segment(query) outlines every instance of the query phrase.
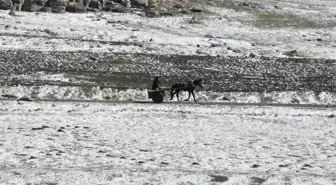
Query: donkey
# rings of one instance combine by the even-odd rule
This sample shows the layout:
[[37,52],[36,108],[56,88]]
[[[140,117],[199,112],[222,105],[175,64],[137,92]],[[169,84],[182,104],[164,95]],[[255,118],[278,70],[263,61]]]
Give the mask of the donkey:
[[176,93],[177,100],[180,101],[179,99],[179,95],[180,91],[187,91],[189,94],[188,98],[183,101],[188,101],[190,98],[191,93],[193,97],[195,102],[197,103],[197,100],[196,102],[194,91],[196,88],[198,86],[202,88],[204,88],[202,84],[203,79],[195,79],[197,80],[187,82],[185,83],[174,83],[171,88],[171,94],[170,92],[171,97],[171,101]]

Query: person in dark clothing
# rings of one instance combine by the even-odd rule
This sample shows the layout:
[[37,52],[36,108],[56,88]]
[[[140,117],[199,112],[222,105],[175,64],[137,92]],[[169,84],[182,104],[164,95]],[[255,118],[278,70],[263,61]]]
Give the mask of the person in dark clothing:
[[159,77],[155,77],[155,78],[152,85],[152,90],[156,90],[160,89],[161,84],[159,80]]

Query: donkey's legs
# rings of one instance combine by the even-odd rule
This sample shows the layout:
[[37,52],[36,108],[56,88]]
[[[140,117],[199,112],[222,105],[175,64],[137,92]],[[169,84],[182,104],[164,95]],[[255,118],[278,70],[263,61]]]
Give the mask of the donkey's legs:
[[188,91],[189,95],[187,99],[183,100],[185,101],[189,101],[191,93],[191,92]]
[[195,103],[197,103],[196,99],[195,98],[194,92],[192,90],[192,95],[194,99]]
[[177,97],[177,99],[180,103],[179,96],[180,91],[178,89],[176,95]]

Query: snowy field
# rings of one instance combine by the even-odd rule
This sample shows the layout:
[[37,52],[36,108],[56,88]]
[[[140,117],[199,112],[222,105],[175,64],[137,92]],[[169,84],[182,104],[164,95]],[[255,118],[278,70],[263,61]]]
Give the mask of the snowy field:
[[45,184],[49,185],[74,184],[192,184],[253,184],[272,184],[276,185],[294,184],[315,185],[320,184],[331,185],[336,183],[336,144],[335,138],[336,130],[335,119],[336,109],[279,107],[235,106],[168,104],[138,104],[35,102],[0,101],[0,184]]

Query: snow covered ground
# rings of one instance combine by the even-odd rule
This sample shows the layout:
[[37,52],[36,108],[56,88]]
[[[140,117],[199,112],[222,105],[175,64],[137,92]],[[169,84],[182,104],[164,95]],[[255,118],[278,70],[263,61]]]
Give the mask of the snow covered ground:
[[322,58],[336,58],[335,52],[336,46],[335,40],[336,36],[336,4],[333,0],[313,1],[292,0],[284,1],[243,1],[252,4],[256,4],[256,8],[250,8],[246,11],[238,11],[231,9],[207,7],[202,8],[212,12],[211,14],[194,14],[170,17],[148,18],[135,14],[101,13],[70,14],[72,13],[59,14],[18,12],[16,17],[9,16],[7,11],[0,11],[0,49],[11,49],[61,51],[117,52],[129,52],[163,54],[209,55],[236,56],[245,56],[251,53],[258,55],[283,57],[282,52],[297,49],[299,57]]
[[221,184],[298,184],[313,185],[320,184],[331,185],[336,183],[335,109],[314,108],[234,106],[170,104],[128,104],[84,103],[30,102],[0,101],[0,184],[84,184]]
[[[12,95],[18,98],[27,97],[38,100],[92,100],[115,101],[147,101],[151,102],[152,100],[148,98],[147,90],[137,89],[120,89],[106,88],[102,89],[98,86],[86,87],[60,86],[54,85],[32,86],[22,86],[0,86],[0,98],[6,98],[5,95]],[[317,94],[311,91],[305,92],[293,91],[265,92],[261,93],[257,92],[217,92],[196,90],[196,99],[200,102],[213,102],[236,103],[250,103],[273,104],[303,104],[326,105],[336,105],[336,94],[331,92],[321,92]],[[188,93],[184,92],[181,92],[180,97],[182,101],[188,97]],[[166,91],[165,102],[171,102],[170,99],[169,91]],[[176,96],[173,101],[177,101]],[[223,97],[228,98],[223,101]],[[193,101],[192,96],[190,101]]]

